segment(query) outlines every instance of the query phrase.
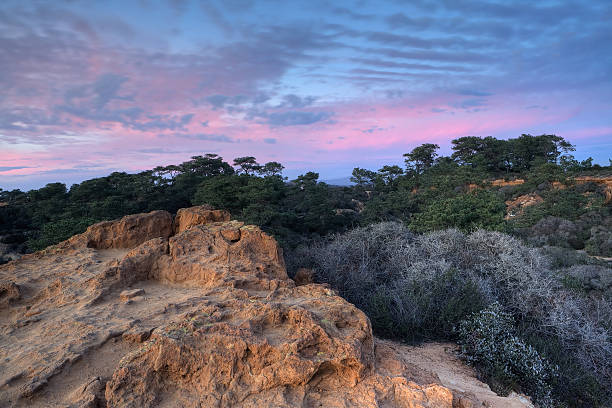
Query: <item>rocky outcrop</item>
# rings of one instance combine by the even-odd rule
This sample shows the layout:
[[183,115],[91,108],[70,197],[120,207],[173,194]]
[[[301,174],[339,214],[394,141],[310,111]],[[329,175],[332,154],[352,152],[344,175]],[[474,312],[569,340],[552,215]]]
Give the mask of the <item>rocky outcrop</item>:
[[505,219],[509,220],[515,217],[523,214],[525,208],[542,203],[544,200],[539,194],[535,193],[529,193],[531,194],[522,195],[512,200],[505,201],[506,207],[506,214]]
[[84,234],[78,235],[74,237],[70,240],[74,246],[78,246],[84,243],[86,247],[100,249],[123,248],[133,248],[150,239],[159,237],[166,239],[172,235],[173,225],[172,215],[165,211],[155,211],[144,215],[139,214],[127,216],[118,221],[106,221],[95,224],[89,227]]
[[595,183],[603,186],[604,190],[605,198],[605,202],[608,203],[612,202],[612,177],[607,177],[585,176],[576,177],[576,183],[580,184],[589,183]]
[[189,208],[179,209],[176,215],[175,222],[175,233],[180,233],[187,230],[193,226],[211,223],[214,222],[223,222],[231,220],[229,212],[222,210],[215,210],[207,206],[198,206]]
[[329,287],[311,283],[306,271],[299,287],[287,276],[281,251],[275,240],[256,227],[229,220],[229,214],[203,207],[180,210],[175,219],[163,210],[93,225],[84,233],[55,246],[0,267],[0,406],[147,407],[481,407],[483,398],[441,385],[437,376],[423,369],[413,370],[399,350],[406,346],[384,344],[373,337],[369,320],[361,311],[335,294]]

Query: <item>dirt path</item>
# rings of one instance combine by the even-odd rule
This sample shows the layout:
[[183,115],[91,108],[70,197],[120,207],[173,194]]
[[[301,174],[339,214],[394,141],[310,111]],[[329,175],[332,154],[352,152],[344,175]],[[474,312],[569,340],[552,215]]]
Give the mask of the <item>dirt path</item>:
[[385,340],[377,341],[392,349],[410,366],[417,368],[413,374],[415,378],[423,377],[423,372],[428,372],[438,377],[440,384],[452,390],[474,396],[490,408],[517,408],[534,407],[529,399],[523,396],[513,393],[507,397],[498,396],[490,389],[488,385],[478,380],[475,371],[457,357],[458,345],[451,343],[427,343],[420,346],[408,346]]

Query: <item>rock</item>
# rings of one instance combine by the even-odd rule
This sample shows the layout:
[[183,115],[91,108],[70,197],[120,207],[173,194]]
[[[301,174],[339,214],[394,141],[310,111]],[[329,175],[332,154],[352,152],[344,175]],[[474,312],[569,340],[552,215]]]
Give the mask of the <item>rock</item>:
[[575,180],[577,184],[590,183],[595,183],[600,185],[603,187],[605,196],[605,204],[612,202],[612,177],[598,177],[584,176],[582,177],[576,177]]
[[96,408],[100,407],[104,399],[104,392],[105,384],[100,377],[95,377],[90,379],[82,385],[69,396],[69,401],[73,403],[69,407],[88,408]]
[[120,299],[125,302],[138,296],[144,295],[145,291],[142,289],[133,289],[131,290],[125,290],[120,293]]
[[231,220],[229,212],[222,210],[215,210],[208,206],[198,206],[189,208],[179,209],[174,222],[175,226],[175,233],[180,233],[196,225],[201,225],[213,222],[222,222]]
[[294,280],[297,286],[309,284],[314,282],[314,273],[311,269],[305,268],[299,268],[296,273]]
[[230,220],[227,213],[198,207],[179,211],[173,227],[171,215],[160,211],[93,225],[86,232],[39,253],[27,255],[0,268],[1,293],[6,306],[0,314],[0,406],[141,407],[155,406],[264,408],[269,407],[458,407],[464,395],[440,384],[437,376],[408,364],[403,346],[374,339],[367,316],[324,285],[312,284],[312,271],[302,270],[296,278],[300,286],[287,276],[282,252],[275,240],[257,227]]
[[524,184],[525,180],[523,179],[506,180],[502,179],[497,179],[489,181],[493,187],[494,186],[502,187],[515,186]]
[[78,240],[86,240],[86,247],[99,249],[120,248],[133,248],[138,245],[153,238],[161,237],[166,239],[172,235],[172,217],[167,211],[155,211],[150,213],[125,216],[120,221],[107,221],[95,224],[89,227],[85,233],[74,237]]
[[0,307],[6,307],[11,303],[16,301],[20,299],[21,295],[20,291],[19,286],[14,283],[9,281],[10,282],[0,283]]
[[522,195],[512,200],[505,201],[506,207],[506,220],[510,219],[514,217],[522,215],[525,208],[534,205],[542,203],[544,201],[542,197],[536,193],[529,193],[531,194]]

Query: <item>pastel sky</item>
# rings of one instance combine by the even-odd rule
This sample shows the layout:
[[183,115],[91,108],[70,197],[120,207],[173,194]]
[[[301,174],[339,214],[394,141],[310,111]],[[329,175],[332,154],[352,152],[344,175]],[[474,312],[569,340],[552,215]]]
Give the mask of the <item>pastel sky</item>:
[[229,161],[237,156],[253,155],[261,162],[280,161],[287,167],[285,174],[292,177],[309,170],[319,171],[324,179],[348,176],[354,166],[378,169],[384,164],[402,163],[402,154],[425,141],[441,144],[443,153],[450,153],[450,140],[464,135],[514,137],[523,133],[560,135],[578,146],[576,158],[594,157],[596,162],[607,164],[612,150],[612,2],[608,0],[571,1],[443,0],[382,1],[180,0],[158,1],[2,0],[0,7],[0,188],[30,189],[55,181],[71,183],[117,171],[132,172],[188,160],[190,156],[214,151]]

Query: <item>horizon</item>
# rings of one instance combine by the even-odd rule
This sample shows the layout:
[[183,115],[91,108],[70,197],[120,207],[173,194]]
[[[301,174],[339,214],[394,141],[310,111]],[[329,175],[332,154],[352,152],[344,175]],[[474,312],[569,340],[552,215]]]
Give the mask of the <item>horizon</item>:
[[322,1],[296,2],[233,0],[200,2],[184,0],[115,2],[21,2],[9,0],[0,5],[0,82],[4,91],[0,98],[0,188],[30,190],[54,181],[70,184],[120,171],[133,173],[163,165],[180,163],[195,155],[215,152],[229,162],[237,156],[255,156],[259,162],[279,161],[287,168],[283,174],[291,178],[310,170],[318,172],[321,180],[348,178],[354,166],[376,170],[385,164],[403,164],[402,154],[423,143],[438,143],[441,155],[450,155],[450,139],[473,135],[508,139],[525,134],[557,134],[577,146],[574,154],[579,161],[593,156],[595,163],[607,165],[612,152],[612,25],[612,4],[603,0],[577,4],[569,1],[515,2],[488,1],[440,2],[420,0],[404,6],[397,2],[341,1],[331,6]]

